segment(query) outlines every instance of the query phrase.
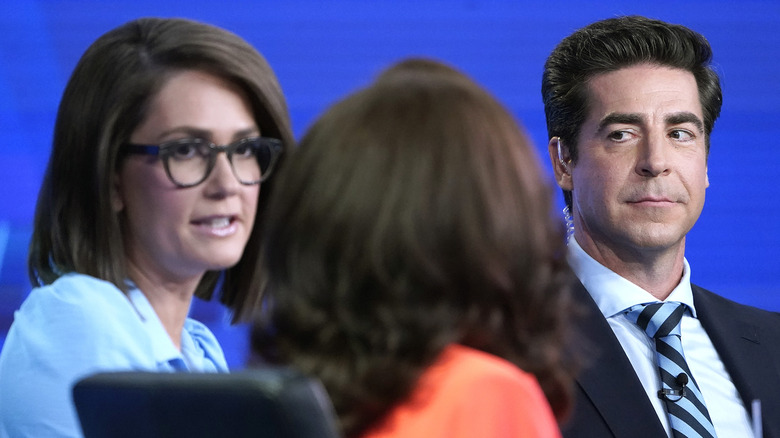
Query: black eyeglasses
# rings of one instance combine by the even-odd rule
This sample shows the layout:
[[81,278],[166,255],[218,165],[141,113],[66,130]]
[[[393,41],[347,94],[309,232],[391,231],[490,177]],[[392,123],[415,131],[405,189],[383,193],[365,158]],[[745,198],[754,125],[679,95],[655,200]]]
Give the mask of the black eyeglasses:
[[218,153],[225,152],[231,165],[232,172],[240,183],[246,185],[254,185],[266,180],[271,173],[276,162],[283,151],[282,142],[277,139],[265,137],[251,137],[242,139],[228,145],[220,146],[202,139],[194,138],[171,141],[156,145],[144,145],[128,143],[123,145],[123,152],[131,154],[156,155],[162,159],[165,170],[170,180],[179,187],[190,187],[195,186],[206,180],[215,165]]

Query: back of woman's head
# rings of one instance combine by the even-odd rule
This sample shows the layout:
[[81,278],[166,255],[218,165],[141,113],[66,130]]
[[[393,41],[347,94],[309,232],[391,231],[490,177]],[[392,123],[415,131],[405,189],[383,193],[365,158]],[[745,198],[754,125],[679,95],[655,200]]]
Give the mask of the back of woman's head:
[[[65,89],[59,108],[55,127],[52,152],[39,196],[29,262],[29,275],[33,285],[49,284],[63,273],[77,271],[110,281],[122,288],[126,277],[120,220],[111,207],[111,192],[116,169],[120,159],[119,148],[143,120],[151,100],[172,74],[182,70],[201,70],[237,84],[249,97],[257,123],[263,135],[282,139],[288,146],[293,141],[286,104],[275,75],[265,60],[250,44],[231,32],[206,24],[183,19],[142,18],[127,23],[104,34],[90,46],[79,61]],[[246,278],[249,270],[255,271],[255,263],[244,259],[257,258],[256,254],[243,258],[235,269],[246,272],[231,275]],[[217,276],[213,272],[204,279],[200,294],[209,297]],[[247,248],[259,247],[260,226],[256,226]]]
[[330,391],[347,435],[360,431],[409,392],[416,377],[450,343],[460,343],[504,357],[531,372],[541,372],[541,384],[564,399],[557,356],[562,334],[561,312],[566,306],[562,227],[551,216],[551,188],[543,179],[535,151],[509,112],[465,75],[434,61],[412,60],[387,70],[374,84],[338,103],[313,125],[281,174],[270,208],[266,251],[272,324],[276,338],[276,350],[266,349],[261,328],[256,333],[257,346],[268,358],[275,354],[319,376]]

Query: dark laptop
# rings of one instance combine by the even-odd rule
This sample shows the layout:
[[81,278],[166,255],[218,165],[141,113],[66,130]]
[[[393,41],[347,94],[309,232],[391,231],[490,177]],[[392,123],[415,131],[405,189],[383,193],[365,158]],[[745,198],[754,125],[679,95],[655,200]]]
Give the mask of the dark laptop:
[[97,374],[80,380],[73,388],[73,397],[85,438],[159,437],[164,438],[186,437],[191,438],[223,437],[332,438],[338,437],[333,408],[324,389],[318,380],[307,377],[289,368],[264,368],[228,374],[188,373],[115,372]]

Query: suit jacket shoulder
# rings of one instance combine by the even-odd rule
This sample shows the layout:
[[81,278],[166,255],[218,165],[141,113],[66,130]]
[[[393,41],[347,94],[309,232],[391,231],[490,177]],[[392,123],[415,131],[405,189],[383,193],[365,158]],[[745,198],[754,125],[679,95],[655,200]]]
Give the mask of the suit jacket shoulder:
[[[588,438],[593,437],[657,438],[665,433],[630,363],[612,330],[588,292],[581,284],[574,289],[575,300],[583,306],[583,315],[575,323],[577,337],[569,351],[576,355],[584,356],[585,363],[576,381],[574,410],[570,418],[561,424],[564,437]],[[692,284],[693,295],[698,317],[730,375],[748,411],[754,399],[761,400],[764,438],[780,438],[780,314],[737,303]]]
[[700,322],[707,333],[731,377],[748,411],[753,400],[761,400],[764,437],[780,437],[780,313],[765,310],[737,303],[697,286],[692,285],[694,301]]

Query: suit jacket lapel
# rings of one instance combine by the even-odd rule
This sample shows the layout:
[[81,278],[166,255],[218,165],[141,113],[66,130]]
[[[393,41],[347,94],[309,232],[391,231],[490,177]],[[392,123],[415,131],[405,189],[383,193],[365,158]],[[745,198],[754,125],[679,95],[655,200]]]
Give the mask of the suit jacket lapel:
[[[575,325],[579,331],[575,336],[586,345],[585,357],[586,365],[577,378],[577,383],[603,418],[616,437],[665,436],[665,432],[631,364],[609,325],[590,295],[583,286],[579,285],[574,292],[575,300],[583,305],[584,315]],[[586,400],[577,400],[580,404]]]
[[[760,311],[739,305],[716,295],[692,284],[694,300],[700,322],[711,340],[749,412],[754,399],[761,400],[764,422],[764,437],[780,437],[780,419],[774,418],[780,410],[780,375],[776,363],[769,351],[778,347],[764,343],[777,341],[777,325],[780,320],[767,321],[757,316]],[[766,333],[767,328],[776,332]],[[765,327],[768,323],[773,327]]]

